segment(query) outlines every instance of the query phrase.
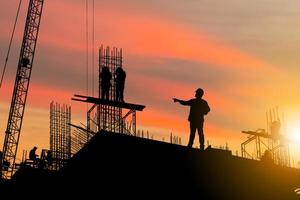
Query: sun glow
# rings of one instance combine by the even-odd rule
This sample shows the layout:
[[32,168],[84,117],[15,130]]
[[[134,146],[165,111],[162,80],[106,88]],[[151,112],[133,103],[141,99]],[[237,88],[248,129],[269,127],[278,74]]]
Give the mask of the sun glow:
[[298,143],[300,144],[300,121],[295,122],[291,123],[287,126],[287,135],[288,139],[292,140],[293,142]]

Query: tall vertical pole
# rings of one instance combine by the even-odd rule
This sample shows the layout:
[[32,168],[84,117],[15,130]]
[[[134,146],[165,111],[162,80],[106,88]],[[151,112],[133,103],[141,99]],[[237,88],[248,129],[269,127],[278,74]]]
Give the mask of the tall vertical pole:
[[136,112],[135,109],[132,113],[132,117],[133,127],[133,134],[136,135]]

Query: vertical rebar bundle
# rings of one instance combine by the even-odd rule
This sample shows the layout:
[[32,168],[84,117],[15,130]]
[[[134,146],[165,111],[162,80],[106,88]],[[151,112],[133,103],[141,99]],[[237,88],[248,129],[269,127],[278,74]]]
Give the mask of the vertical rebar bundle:
[[[124,102],[124,94],[123,96],[126,73],[122,68],[122,49],[106,47],[101,46],[99,50],[99,94],[98,98],[92,97],[88,97],[80,95],[75,95],[76,97],[83,98],[88,98],[84,101],[94,103],[87,112],[87,140],[89,140],[89,132],[97,133],[103,130],[108,132],[128,134],[136,135],[136,111],[142,111],[145,106]],[[73,100],[83,101],[75,97]]]
[[[99,98],[101,98],[102,89],[101,86],[101,77],[100,75],[104,67],[108,67],[112,78],[110,84],[109,97],[109,101],[116,101],[116,80],[115,82],[116,76],[116,70],[118,67],[122,67],[122,49],[112,48],[108,47],[104,48],[102,44],[99,50]],[[122,119],[122,110],[120,107],[104,105],[99,105],[98,112],[99,112],[98,125],[98,130],[105,130],[119,133],[123,133],[123,127],[124,125]]]
[[50,150],[52,151],[53,159],[53,164],[52,169],[57,170],[59,170],[66,162],[71,156],[71,125],[70,127],[71,119],[71,107],[66,105],[61,105],[57,103],[51,102],[50,107]]

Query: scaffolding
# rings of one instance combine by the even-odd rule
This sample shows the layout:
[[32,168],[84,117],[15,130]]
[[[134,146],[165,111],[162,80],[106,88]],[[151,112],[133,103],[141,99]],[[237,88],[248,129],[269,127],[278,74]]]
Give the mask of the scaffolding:
[[[268,127],[267,131],[264,129],[258,129],[255,131],[241,131],[248,135],[248,139],[241,144],[241,149],[242,157],[251,159],[262,160],[266,154],[266,153],[270,153],[270,155],[274,163],[281,166],[285,166],[290,167],[291,165],[290,160],[289,143],[293,142],[290,141],[282,136],[280,128],[281,128],[281,122],[278,115],[278,110],[274,110],[267,113],[267,127]],[[251,152],[249,150],[255,150]]]
[[[74,100],[83,102],[92,103],[93,105],[87,113],[87,128],[86,133],[96,133],[100,131],[106,131],[115,133],[119,133],[132,135],[136,136],[136,111],[142,111],[145,107],[144,105],[140,105],[136,104],[121,102],[103,100],[103,99],[91,97],[80,95],[73,95],[76,97],[71,99]],[[96,108],[101,107],[111,108],[108,110],[104,109],[100,109],[97,119],[100,119],[100,123],[90,116],[95,116],[94,113],[97,112]],[[114,116],[115,112],[108,112],[114,109],[110,109],[113,108],[120,109],[123,114]],[[105,112],[105,118],[98,117],[104,114],[101,112]],[[92,127],[97,127],[97,130],[92,130],[91,126]],[[107,124],[107,126],[101,126],[101,124]]]
[[53,159],[53,163],[51,167],[51,169],[56,170],[58,170],[65,165],[66,161],[70,159],[71,155],[71,125],[70,127],[71,119],[71,107],[67,105],[61,105],[57,103],[51,102],[50,107],[50,150],[52,151]]
[[[88,133],[92,132],[96,133],[103,130],[115,133],[119,133],[136,135],[136,111],[142,111],[145,106],[134,104],[124,102],[117,98],[116,92],[116,68],[123,68],[122,49],[112,48],[108,47],[104,48],[102,44],[99,50],[99,89],[98,98],[79,95],[75,95],[75,97],[83,98],[85,99],[72,98],[75,100],[92,103],[92,105],[87,113],[87,140],[91,139],[90,138]],[[104,68],[108,68],[109,72],[111,75],[109,94],[108,99],[102,97],[101,79],[101,74]]]
[[86,131],[80,130],[81,129],[76,129],[72,131],[71,136],[71,154],[73,155],[77,153],[87,142]]
[[[115,80],[116,76],[115,72],[118,67],[122,67],[122,49],[112,48],[108,47],[104,48],[102,44],[99,50],[99,98],[101,98],[102,89],[101,86],[101,74],[104,67],[108,67],[111,74],[112,75],[110,91],[109,92],[109,101],[116,101],[116,82]],[[98,107],[98,130],[105,130],[113,132],[123,133],[124,129],[123,128],[122,113],[122,109],[119,107],[101,104],[96,107]],[[88,120],[91,120],[91,116],[88,112]],[[91,111],[92,114],[92,110]]]
[[78,125],[70,124],[70,126],[72,126],[74,128],[71,134],[71,155],[73,155],[77,153],[89,140],[91,138],[96,134],[95,132],[87,130],[87,127],[83,125],[83,127]]

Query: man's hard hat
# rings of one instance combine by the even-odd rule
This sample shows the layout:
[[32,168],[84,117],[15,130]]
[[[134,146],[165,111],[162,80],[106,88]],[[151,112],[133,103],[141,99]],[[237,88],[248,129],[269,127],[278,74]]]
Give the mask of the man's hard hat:
[[203,94],[204,92],[202,88],[199,88],[194,92],[198,93]]

